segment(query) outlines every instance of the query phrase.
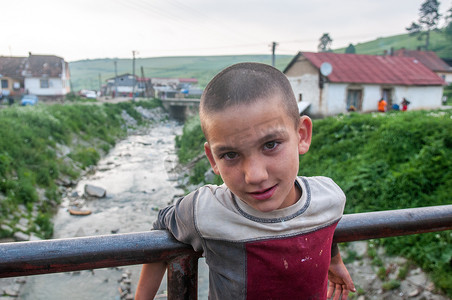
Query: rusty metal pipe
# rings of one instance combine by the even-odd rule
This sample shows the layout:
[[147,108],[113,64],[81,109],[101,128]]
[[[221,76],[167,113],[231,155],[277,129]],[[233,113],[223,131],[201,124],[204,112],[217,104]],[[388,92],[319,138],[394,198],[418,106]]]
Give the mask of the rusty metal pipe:
[[[181,263],[189,269],[186,282],[193,282],[193,266],[199,254],[194,252],[189,246],[179,243],[167,231],[152,231],[147,232],[76,238],[0,244],[0,278],[82,270],[165,261],[170,262],[180,256],[188,256],[188,261]],[[339,223],[335,232],[334,241],[338,243],[352,241],[446,230],[452,229],[452,205],[364,213],[345,215]],[[171,274],[175,272],[170,269],[170,277],[175,278]]]
[[344,215],[341,221],[339,222],[334,235],[334,242],[338,243],[370,239],[416,234],[437,231],[452,230],[452,205],[444,205],[442,206],[436,206],[406,209],[373,212]]
[[84,270],[147,263],[161,261],[169,261],[179,256],[194,252],[190,246],[182,244],[176,240],[166,231],[145,232],[77,238],[9,243],[0,244],[0,277],[10,277],[51,273]]

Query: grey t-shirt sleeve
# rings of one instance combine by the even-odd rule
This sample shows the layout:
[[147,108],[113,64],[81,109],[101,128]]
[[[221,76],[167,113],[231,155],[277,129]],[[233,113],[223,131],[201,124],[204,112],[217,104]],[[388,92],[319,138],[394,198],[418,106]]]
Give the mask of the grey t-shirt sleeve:
[[154,222],[153,227],[154,230],[167,230],[179,241],[186,244],[190,244],[194,249],[196,251],[202,251],[202,243],[201,238],[196,228],[195,223],[194,211],[199,191],[195,191],[179,199],[176,203],[161,210],[158,215],[158,219]]

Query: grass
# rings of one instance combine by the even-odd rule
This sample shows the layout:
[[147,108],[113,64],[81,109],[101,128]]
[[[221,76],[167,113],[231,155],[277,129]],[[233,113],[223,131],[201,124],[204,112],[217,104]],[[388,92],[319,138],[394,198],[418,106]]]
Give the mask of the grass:
[[[59,178],[65,176],[75,179],[80,175],[81,170],[96,164],[102,155],[112,147],[118,139],[125,136],[127,128],[120,114],[125,111],[135,119],[139,125],[146,122],[134,108],[138,106],[150,108],[160,105],[159,101],[146,101],[99,105],[95,103],[81,103],[75,98],[70,102],[64,105],[48,105],[42,104],[32,107],[13,106],[0,109],[0,224],[5,224],[11,221],[9,217],[17,210],[18,206],[23,205],[28,209],[30,214],[35,207],[39,208],[35,217],[31,221],[32,225],[30,231],[34,228],[39,228],[37,235],[46,238],[51,237],[53,225],[50,220],[55,206],[60,200],[57,183]],[[64,146],[70,148],[71,152],[67,156],[63,155],[60,149]],[[37,189],[46,190],[44,199],[38,195]],[[0,237],[9,236],[13,233],[1,231]]]
[[[309,176],[323,175],[333,178],[347,195],[346,214],[373,211],[451,204],[452,186],[452,109],[443,111],[419,111],[393,112],[385,114],[363,114],[353,113],[314,121],[312,143],[309,151],[300,158],[300,175]],[[382,267],[382,262],[376,253],[374,245],[383,245],[388,254],[402,255],[413,261],[430,274],[436,286],[452,297],[452,231],[438,232],[374,240],[369,245],[368,253],[373,260],[373,266]],[[184,134],[178,139],[179,156],[188,161],[203,151],[201,145],[205,141],[196,120],[184,129]],[[397,285],[397,282],[389,282],[387,288],[390,289]],[[190,152],[186,152],[181,148],[185,143]],[[197,170],[197,174],[202,174],[206,171]]]

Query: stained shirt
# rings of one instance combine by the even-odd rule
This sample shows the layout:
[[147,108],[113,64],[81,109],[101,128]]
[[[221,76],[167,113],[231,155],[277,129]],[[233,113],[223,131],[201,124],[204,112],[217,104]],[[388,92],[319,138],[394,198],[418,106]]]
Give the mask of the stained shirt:
[[331,256],[331,246],[335,228],[342,215],[345,203],[345,196],[341,189],[328,177],[297,177],[295,184],[302,192],[300,199],[291,206],[270,212],[257,211],[235,196],[226,186],[206,185],[178,200],[175,204],[160,211],[158,219],[154,224],[154,229],[168,229],[178,241],[192,245],[196,251],[202,251],[209,269],[209,299],[326,299],[328,270]]

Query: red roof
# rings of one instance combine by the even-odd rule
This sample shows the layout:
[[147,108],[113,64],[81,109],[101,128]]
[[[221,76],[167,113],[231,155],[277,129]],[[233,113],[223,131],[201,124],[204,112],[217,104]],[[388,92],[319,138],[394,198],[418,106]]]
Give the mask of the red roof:
[[445,83],[441,78],[428,68],[417,60],[409,57],[384,56],[349,54],[340,54],[328,52],[315,53],[311,52],[300,52],[289,65],[286,70],[301,56],[305,57],[318,69],[324,61],[332,65],[332,73],[327,77],[330,82],[365,83],[374,84],[421,85],[444,85]]
[[441,72],[452,72],[452,69],[447,63],[437,56],[435,52],[431,51],[422,51],[414,50],[400,49],[394,52],[394,56],[400,56],[411,57],[415,58],[429,68],[434,71]]

